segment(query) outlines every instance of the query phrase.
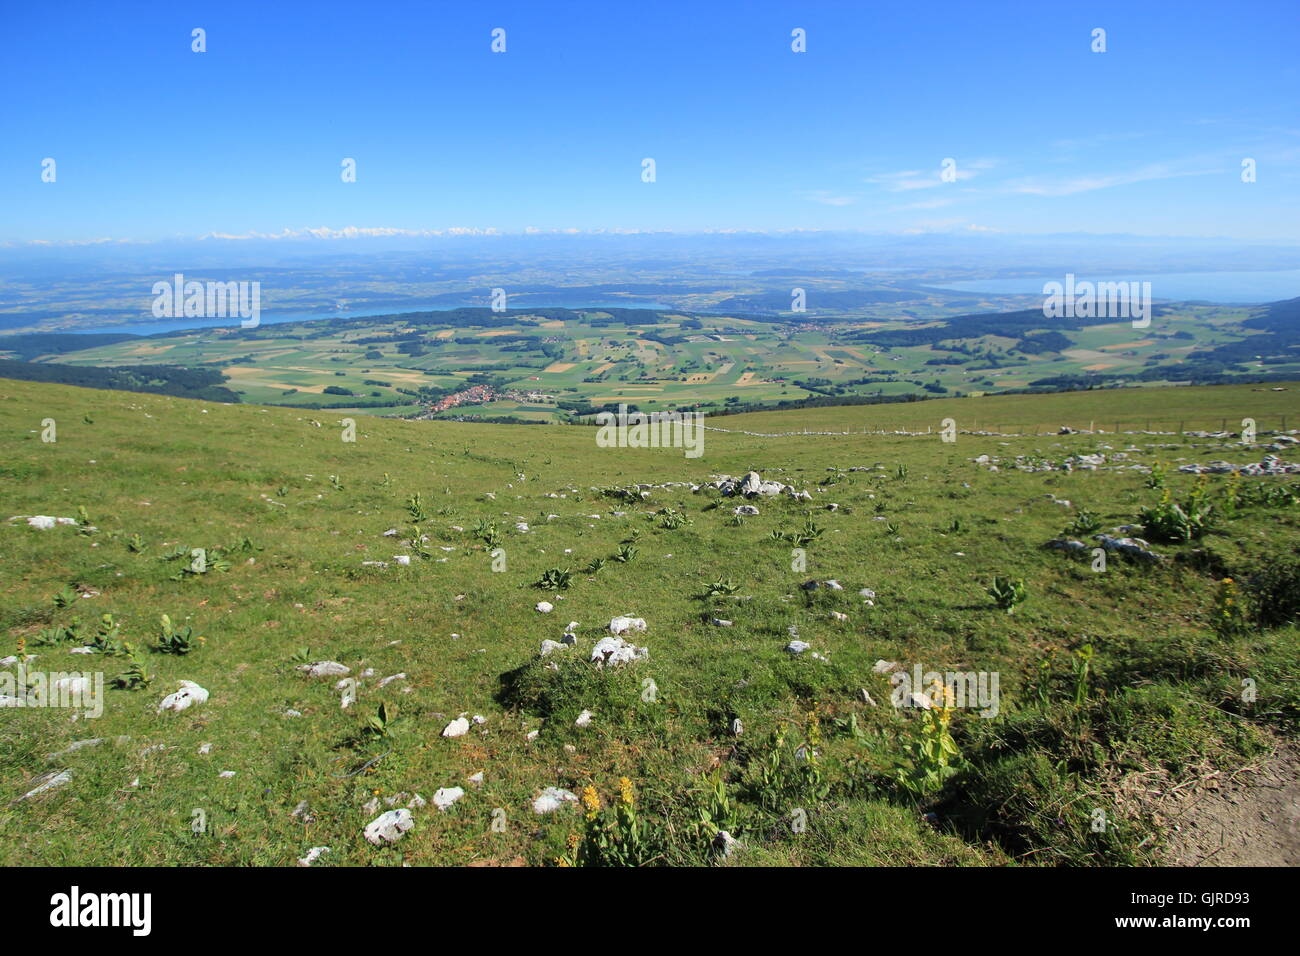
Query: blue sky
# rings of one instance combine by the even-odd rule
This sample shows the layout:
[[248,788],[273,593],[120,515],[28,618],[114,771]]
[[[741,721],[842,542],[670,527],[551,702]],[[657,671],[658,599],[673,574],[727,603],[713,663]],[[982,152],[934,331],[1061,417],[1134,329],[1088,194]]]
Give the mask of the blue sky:
[[[1086,3],[1027,2],[767,3],[263,3],[9,4],[0,41],[0,240],[86,241],[348,230],[861,230],[875,232],[1119,233],[1300,239],[1300,6],[1295,0]],[[207,53],[190,52],[193,27],[207,30]],[[791,52],[791,29],[807,30],[807,53]],[[491,53],[491,30],[506,29],[506,53]],[[357,183],[339,179],[344,157],[357,161]],[[1106,53],[1091,52],[1091,30],[1106,29]],[[1245,157],[1257,161],[1257,182],[1240,182]],[[57,182],[41,183],[41,161],[57,162]],[[640,180],[645,156],[656,160],[657,182]],[[956,160],[956,182],[939,178],[945,158]]]

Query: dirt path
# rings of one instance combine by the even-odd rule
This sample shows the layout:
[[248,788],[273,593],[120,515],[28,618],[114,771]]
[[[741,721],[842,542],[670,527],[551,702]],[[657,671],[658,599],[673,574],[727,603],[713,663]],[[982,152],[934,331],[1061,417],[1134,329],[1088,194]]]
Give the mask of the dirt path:
[[1300,866],[1300,747],[1282,742],[1275,754],[1252,769],[1224,776],[1186,797],[1168,818],[1169,824],[1178,828],[1166,851],[1166,864],[1180,866]]

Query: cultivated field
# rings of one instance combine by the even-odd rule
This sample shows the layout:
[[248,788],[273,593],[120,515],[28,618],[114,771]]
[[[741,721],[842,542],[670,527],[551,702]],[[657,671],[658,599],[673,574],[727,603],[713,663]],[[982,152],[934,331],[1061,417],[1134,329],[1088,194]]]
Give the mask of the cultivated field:
[[[122,366],[163,364],[218,367],[242,401],[410,416],[432,401],[430,391],[444,395],[480,381],[524,395],[446,409],[442,417],[475,414],[555,421],[569,418],[575,406],[635,405],[648,410],[690,406],[707,410],[837,396],[971,395],[1027,387],[1041,380],[1093,372],[1125,376],[1143,374],[1146,385],[1168,384],[1162,370],[1179,371],[1193,352],[1204,355],[1222,344],[1243,341],[1248,310],[1185,304],[1161,316],[1151,329],[1137,333],[1126,320],[1055,331],[1048,319],[1035,334],[1051,332],[1053,340],[986,335],[967,337],[958,329],[940,343],[892,346],[872,343],[871,334],[916,332],[934,326],[933,316],[900,316],[890,321],[848,319],[799,324],[799,316],[764,321],[732,316],[643,313],[634,326],[597,309],[566,311],[564,321],[522,312],[497,319],[498,327],[484,329],[472,323],[442,329],[438,313],[402,316],[201,330],[123,342],[38,358],[79,365]],[[1300,372],[1300,360],[1235,365],[1227,374]]]

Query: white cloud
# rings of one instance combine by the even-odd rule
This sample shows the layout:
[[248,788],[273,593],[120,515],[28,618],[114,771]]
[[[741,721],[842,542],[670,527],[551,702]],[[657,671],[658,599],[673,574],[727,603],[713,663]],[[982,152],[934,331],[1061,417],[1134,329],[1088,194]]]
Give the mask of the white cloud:
[[[942,167],[937,167],[932,171],[909,170],[882,174],[866,178],[866,182],[882,186],[892,192],[910,191],[920,189],[926,189],[948,184],[942,178]],[[964,161],[957,159],[953,170],[954,180],[959,182],[972,179],[979,174],[998,165],[998,161],[993,159],[983,159]]]
[[1222,172],[1215,169],[1178,169],[1169,164],[1156,163],[1125,172],[1097,175],[1088,175],[1056,180],[1030,179],[1012,183],[1009,187],[1013,192],[1030,195],[1054,197],[1068,195],[1125,185]]

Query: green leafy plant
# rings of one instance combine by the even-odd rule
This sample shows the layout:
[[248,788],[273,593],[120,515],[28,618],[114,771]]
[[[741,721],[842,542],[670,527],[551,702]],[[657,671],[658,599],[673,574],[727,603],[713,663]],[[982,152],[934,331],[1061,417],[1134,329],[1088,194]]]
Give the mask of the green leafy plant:
[[629,543],[623,543],[613,556],[614,560],[621,563],[627,563],[632,561],[640,551],[636,546]]
[[1230,638],[1245,632],[1248,628],[1247,614],[1237,585],[1233,578],[1225,577],[1220,582],[1216,592],[1214,606],[1211,613],[1211,624],[1216,634],[1222,638]]
[[363,729],[365,735],[378,738],[387,736],[391,733],[397,714],[396,708],[389,708],[388,703],[381,702],[373,715],[369,716]]
[[1145,484],[1148,489],[1161,489],[1165,487],[1166,471],[1161,462],[1157,461],[1152,464],[1149,474],[1145,477]]
[[803,743],[788,742],[786,729],[771,734],[754,756],[751,764],[754,769],[753,788],[760,806],[771,812],[785,813],[794,801],[818,802],[829,795],[830,785],[823,777],[818,749],[820,729],[815,719]]
[[599,573],[606,565],[606,559],[599,557],[593,557],[584,570],[586,573],[594,575]]
[[135,690],[147,688],[153,681],[153,675],[149,673],[143,663],[131,655],[131,662],[127,669],[110,680],[110,685],[116,689]]
[[570,838],[568,852],[557,859],[559,866],[612,866],[633,867],[647,865],[660,854],[649,821],[640,818],[636,806],[635,790],[630,780],[624,776],[619,782],[620,795],[610,808],[604,806],[596,789],[590,785],[583,788],[580,800],[584,813],[581,834]]
[[1090,511],[1081,510],[1065,529],[1065,534],[1081,537],[1091,535],[1099,531],[1102,526],[1100,519]]
[[1094,647],[1090,644],[1085,644],[1074,652],[1074,668],[1075,686],[1074,701],[1076,708],[1082,708],[1087,698],[1092,661],[1094,656]]
[[992,597],[998,607],[1005,610],[1009,613],[1013,613],[1015,606],[1025,601],[1027,597],[1027,589],[1022,579],[1013,579],[1001,576],[995,576],[992,585],[986,588],[987,593]]
[[1179,543],[1200,539],[1213,526],[1213,508],[1204,501],[1204,495],[1195,492],[1182,503],[1174,502],[1167,487],[1157,505],[1142,508],[1138,516],[1145,536],[1154,540]]
[[683,512],[679,510],[671,508],[664,508],[657,512],[657,515],[660,519],[660,526],[667,530],[675,530],[689,523],[689,520]]
[[112,614],[106,613],[101,618],[97,626],[96,632],[89,645],[93,647],[98,653],[108,656],[128,656],[131,652],[131,645],[120,637],[120,626],[114,619]]
[[772,532],[773,539],[787,541],[798,547],[806,547],[822,536],[825,529],[818,525],[816,523],[811,515],[805,515],[804,523],[801,529],[790,531]]
[[950,777],[958,772],[961,753],[951,732],[951,725],[955,711],[949,689],[945,687],[935,693],[942,703],[923,710],[913,735],[904,745],[904,757],[894,774],[894,779],[908,792],[919,798],[924,798],[938,792]]
[[1293,553],[1287,557],[1279,556],[1265,563],[1250,574],[1246,581],[1246,589],[1251,599],[1252,617],[1255,624],[1261,628],[1277,627],[1300,621],[1300,554]]
[[34,637],[32,642],[34,646],[53,646],[63,644],[69,639],[71,633],[67,628],[57,626],[40,630]]
[[496,549],[501,544],[501,535],[495,523],[486,519],[480,518],[477,522],[473,531],[474,535],[481,540],[490,549]]
[[569,589],[573,573],[568,569],[550,568],[544,571],[540,579],[534,583],[536,587],[545,590],[554,590]]
[[702,599],[706,599],[719,596],[733,595],[739,590],[739,586],[729,579],[719,579],[707,585],[699,596]]
[[734,837],[738,837],[746,829],[741,804],[731,799],[723,776],[719,773],[705,779],[691,792],[695,800],[696,818],[692,825],[704,843],[711,842],[720,830],[724,830]]
[[155,652],[181,656],[189,654],[207,641],[204,637],[195,635],[193,629],[188,625],[179,628],[175,627],[168,614],[162,614],[160,618],[160,632],[157,640],[152,648]]

